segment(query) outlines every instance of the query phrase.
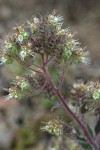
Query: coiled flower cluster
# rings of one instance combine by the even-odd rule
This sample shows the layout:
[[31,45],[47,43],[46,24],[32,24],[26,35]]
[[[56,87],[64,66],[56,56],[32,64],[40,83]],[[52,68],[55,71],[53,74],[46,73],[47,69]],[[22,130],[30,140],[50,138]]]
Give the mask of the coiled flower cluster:
[[45,131],[49,132],[49,133],[57,136],[66,135],[71,138],[74,138],[76,134],[76,133],[75,129],[71,126],[67,124],[63,121],[58,119],[59,118],[56,118],[49,121],[50,122],[45,123],[46,125],[42,127],[41,128],[42,131]]
[[88,94],[89,97],[95,100],[99,100],[100,98],[100,82],[98,81],[95,82],[91,81],[87,82],[86,84],[81,80],[82,81],[78,81],[78,82],[73,84],[73,89],[79,92],[86,94]]
[[36,53],[41,55],[45,55],[58,59],[63,59],[65,62],[69,60],[72,62],[70,63],[77,63],[82,62],[86,64],[89,64],[90,59],[87,58],[88,54],[85,50],[80,47],[80,43],[76,40],[74,38],[74,34],[72,34],[69,28],[63,29],[62,27],[63,21],[63,17],[61,16],[56,16],[54,12],[52,14],[46,15],[47,16],[36,18],[38,17],[34,17],[32,22],[27,21],[27,22],[21,25],[14,28],[11,34],[10,32],[4,44],[4,48],[2,51],[2,55],[0,59],[0,62],[1,64],[6,63],[12,63],[14,59],[15,60],[19,62],[19,63],[25,66],[30,66],[34,62]]
[[12,86],[10,87],[8,91],[9,92],[9,96],[8,94],[7,99],[15,99],[19,100],[24,98],[27,97],[33,96],[36,95],[40,95],[40,94],[44,95],[44,97],[52,98],[50,97],[54,96],[54,93],[52,89],[48,83],[45,83],[46,79],[45,80],[45,76],[36,74],[34,76],[32,75],[25,75],[21,77],[22,76],[16,76],[16,78],[13,82]]
[[100,81],[95,81],[97,82],[89,82],[87,85],[87,90],[91,92],[89,93],[91,93],[94,100],[100,100]]
[[81,80],[73,84],[73,88],[71,90],[71,96],[73,100],[72,103],[73,105],[77,105],[78,108],[79,106],[79,108],[81,112],[81,113],[85,113],[89,111],[94,109],[98,104],[100,99],[100,83],[99,81],[93,82],[94,81],[90,81],[86,83],[85,83]]
[[[32,87],[37,90],[40,89],[40,85],[42,86],[45,82],[46,79],[44,74],[43,73],[43,67],[39,61],[39,65],[37,64],[39,56],[42,58],[43,64],[43,65],[47,65],[50,61],[52,58],[60,60],[63,62],[68,63],[69,60],[71,65],[71,63],[76,63],[83,62],[86,64],[90,63],[88,57],[87,59],[88,54],[85,50],[80,47],[80,43],[76,40],[74,38],[74,34],[72,34],[69,28],[63,29],[62,27],[63,21],[63,17],[59,15],[57,16],[56,16],[54,11],[53,13],[42,17],[34,17],[32,22],[27,21],[27,22],[21,25],[14,28],[13,29],[12,33],[9,33],[5,42],[4,41],[4,46],[2,51],[1,52],[0,60],[0,64],[5,64],[3,63],[10,64],[8,63],[12,64],[14,60],[15,61],[16,61],[23,66],[36,72],[39,72],[38,69],[42,70],[37,76],[39,76],[39,78],[34,78],[35,82],[30,83],[28,82],[32,79],[33,81],[33,76],[29,75],[29,76],[25,78],[25,82],[23,78],[24,77],[19,77],[23,80],[20,80],[20,86],[18,82],[18,85],[17,83],[19,79],[16,78],[16,85],[10,88],[9,91],[9,98],[22,98],[24,94],[28,96],[29,95],[31,90],[32,90]],[[54,93],[51,89],[50,84],[46,83],[44,87],[46,90],[49,97],[51,97]],[[41,78],[41,72],[43,79],[41,84],[39,81]],[[21,96],[21,90],[23,94]],[[24,90],[28,92],[25,93]],[[27,79],[27,84],[26,82]],[[13,95],[15,94],[16,96]]]
[[12,82],[14,83],[13,84],[9,89],[9,96],[8,94],[7,99],[15,99],[19,100],[32,95],[33,90],[29,82],[28,83],[28,79],[27,81],[25,77],[16,76],[16,80]]

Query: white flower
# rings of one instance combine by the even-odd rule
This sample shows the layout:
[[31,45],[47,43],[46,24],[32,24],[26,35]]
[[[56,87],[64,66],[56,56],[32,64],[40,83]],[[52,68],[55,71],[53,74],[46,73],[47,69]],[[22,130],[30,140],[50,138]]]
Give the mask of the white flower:
[[20,56],[23,61],[24,59],[27,55],[27,52],[23,50],[21,51],[20,52]]
[[22,90],[29,88],[28,87],[28,83],[24,81],[25,82],[22,82],[20,86]]
[[95,100],[100,99],[100,93],[97,91],[96,90],[93,94],[94,101]]
[[90,65],[90,60],[91,62],[90,58],[89,58],[85,56],[81,57],[81,62],[87,65]]
[[24,38],[23,37],[22,35],[18,35],[17,42],[18,40],[21,44],[22,43]]
[[5,64],[7,60],[5,57],[1,57],[0,60],[0,65]]
[[7,42],[5,42],[6,45],[4,46],[8,49],[12,47],[12,44]]
[[39,20],[38,18],[33,18],[35,24],[36,24],[40,21]]

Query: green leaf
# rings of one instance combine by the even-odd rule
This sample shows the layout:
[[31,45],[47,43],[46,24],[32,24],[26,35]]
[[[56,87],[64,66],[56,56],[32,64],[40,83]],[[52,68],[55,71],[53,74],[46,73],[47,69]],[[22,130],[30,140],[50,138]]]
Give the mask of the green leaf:
[[92,130],[88,124],[87,123],[87,128],[88,132],[92,139],[93,137],[94,139],[94,135]]
[[9,48],[9,51],[12,56],[16,56],[17,54],[17,48],[15,46],[11,46],[13,47]]
[[99,132],[100,134],[100,116],[99,119],[95,127],[95,130],[96,136]]
[[90,144],[88,144],[86,139],[85,138],[78,135],[77,134],[76,140],[77,138],[78,142],[83,149],[84,147],[84,150],[92,150],[92,148]]
[[46,99],[44,99],[40,102],[42,102],[42,104],[48,107],[52,107],[52,102],[51,104],[50,100]]

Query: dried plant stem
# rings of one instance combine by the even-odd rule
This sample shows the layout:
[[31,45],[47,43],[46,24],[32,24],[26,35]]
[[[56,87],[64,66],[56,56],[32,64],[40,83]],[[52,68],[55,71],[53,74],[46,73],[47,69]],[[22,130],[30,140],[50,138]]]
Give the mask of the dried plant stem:
[[67,112],[71,117],[72,118],[79,124],[83,131],[85,136],[86,137],[88,142],[95,150],[99,150],[97,145],[96,144],[90,136],[84,123],[85,122],[81,122],[83,121],[74,113],[72,111],[68,106],[65,101],[59,90],[59,89],[56,88],[51,79],[48,73],[47,75],[48,81],[54,91],[56,95],[59,99],[63,105],[65,109]]

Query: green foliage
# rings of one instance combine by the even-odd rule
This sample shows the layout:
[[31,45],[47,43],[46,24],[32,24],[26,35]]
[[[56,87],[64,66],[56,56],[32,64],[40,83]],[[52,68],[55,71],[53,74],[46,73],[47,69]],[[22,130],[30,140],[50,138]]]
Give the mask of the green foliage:
[[92,130],[88,124],[87,123],[87,128],[88,132],[92,139],[93,137],[94,139],[94,135]]
[[52,107],[53,106],[52,101],[51,103],[49,99],[42,99],[41,102],[44,106],[48,107]]
[[78,135],[76,139],[80,142],[79,143],[84,150],[86,149],[87,150],[92,150],[92,149],[91,145],[88,144],[86,139],[83,137],[79,136]]

